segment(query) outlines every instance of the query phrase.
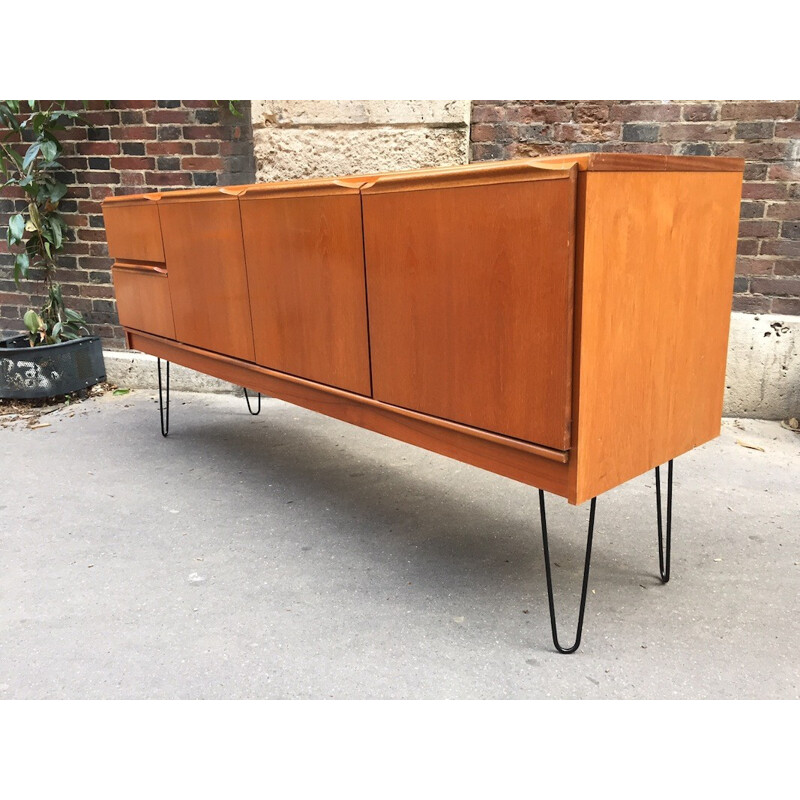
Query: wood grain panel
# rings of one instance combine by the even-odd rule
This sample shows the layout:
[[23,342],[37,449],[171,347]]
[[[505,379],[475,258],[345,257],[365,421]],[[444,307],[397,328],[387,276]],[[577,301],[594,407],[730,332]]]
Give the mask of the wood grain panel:
[[175,332],[169,288],[166,270],[144,265],[128,265],[117,261],[112,271],[120,325],[160,336],[175,339]]
[[157,201],[157,195],[151,196],[140,196],[137,200],[125,202],[108,200],[102,204],[109,254],[113,258],[129,260],[163,263],[165,259],[162,240]]
[[176,334],[180,341],[250,361],[254,360],[251,315],[238,199],[220,192],[218,197],[210,196],[200,200],[189,199],[182,202],[176,197],[160,205],[160,211]]
[[369,396],[371,390],[360,196],[357,188],[346,188],[319,181],[316,187],[301,187],[296,195],[288,186],[279,186],[276,192],[262,191],[243,196],[240,202],[253,321],[255,360],[261,365]]
[[370,398],[323,386],[255,365],[243,363],[227,357],[133,331],[127,331],[127,337],[131,347],[239,385],[244,385],[268,395],[461,461],[565,497],[570,493],[570,464],[566,463],[568,454],[481,432],[380,403]]
[[542,166],[567,166],[576,163],[581,171],[617,171],[621,172],[632,171],[679,171],[684,172],[698,171],[719,172],[724,171],[743,172],[744,159],[698,156],[678,156],[651,154],[617,153],[584,153],[577,154],[546,156],[534,159],[533,163]]
[[737,172],[591,173],[585,173],[585,206],[580,209],[583,233],[579,291],[577,418],[577,502],[582,502],[716,437],[720,431],[742,177]]
[[388,403],[565,451],[570,446],[570,428],[573,262],[576,171],[528,170],[528,179],[505,182],[496,174],[484,185],[447,185],[406,191],[409,178],[391,182],[401,190],[381,191],[380,180],[373,189],[362,189],[374,397]]

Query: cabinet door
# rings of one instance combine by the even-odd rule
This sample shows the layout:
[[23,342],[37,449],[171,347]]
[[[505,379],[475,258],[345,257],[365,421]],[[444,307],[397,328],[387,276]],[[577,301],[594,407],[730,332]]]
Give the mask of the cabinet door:
[[221,194],[198,193],[198,198],[172,199],[163,198],[159,204],[170,291],[177,339],[181,342],[252,362],[254,356],[251,321],[238,199]]
[[343,186],[330,181],[312,181],[299,186],[280,184],[249,189],[239,196],[253,319],[255,361],[263,366],[361,394],[370,395],[369,353],[360,196],[357,188]]
[[425,174],[389,176],[362,190],[373,388],[373,396],[381,401],[560,450],[569,448],[576,170],[546,170],[523,162]]

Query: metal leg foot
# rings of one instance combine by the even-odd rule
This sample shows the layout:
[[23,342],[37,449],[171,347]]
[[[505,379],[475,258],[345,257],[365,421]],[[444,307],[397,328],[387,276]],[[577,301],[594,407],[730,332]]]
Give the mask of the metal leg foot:
[[250,401],[250,397],[247,389],[243,387],[244,394],[250,414],[255,416],[259,414],[261,410],[261,392],[258,393],[257,406],[257,410],[253,411]]
[[556,649],[559,653],[568,654],[575,652],[580,644],[582,632],[587,594],[596,503],[596,497],[591,500],[586,551],[577,631],[574,643],[571,647],[564,647],[559,643],[556,621],[551,570],[547,531],[544,491],[539,489],[539,499],[545,564],[549,609],[553,642]]
[[161,359],[157,358],[158,368],[159,407],[160,414],[161,432],[163,437],[167,437],[169,432],[169,408],[170,386],[169,382],[170,368],[170,362],[166,360],[166,404],[164,401],[164,392],[162,388],[162,378]]
[[664,541],[662,525],[662,512],[660,466],[655,469],[657,516],[658,546],[659,550],[659,571],[662,582],[667,583],[670,578],[671,552],[672,514],[673,479],[673,460],[668,461],[667,486],[666,535],[666,547],[664,547]]

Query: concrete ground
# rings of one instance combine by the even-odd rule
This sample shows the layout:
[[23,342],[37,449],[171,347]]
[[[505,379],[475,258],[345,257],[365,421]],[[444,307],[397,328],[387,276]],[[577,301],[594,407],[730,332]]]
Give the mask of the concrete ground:
[[[536,492],[529,487],[274,400],[265,400],[261,417],[249,417],[242,397],[173,393],[172,434],[162,440],[154,392],[143,390],[124,396],[105,395],[42,417],[49,427],[0,427],[0,698],[798,698],[800,689],[800,437],[774,422],[725,420],[722,437],[676,461],[673,578],[666,586],[658,581],[653,477],[644,476],[600,497],[583,646],[571,657],[552,652]],[[588,511],[552,497],[548,507],[558,606],[565,640],[574,632]]]

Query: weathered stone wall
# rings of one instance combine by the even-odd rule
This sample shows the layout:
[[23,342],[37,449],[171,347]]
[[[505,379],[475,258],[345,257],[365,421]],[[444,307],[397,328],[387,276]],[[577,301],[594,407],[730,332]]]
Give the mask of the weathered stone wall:
[[451,165],[468,162],[470,102],[459,100],[427,101],[333,101],[266,100],[251,102],[257,181],[269,181]]

